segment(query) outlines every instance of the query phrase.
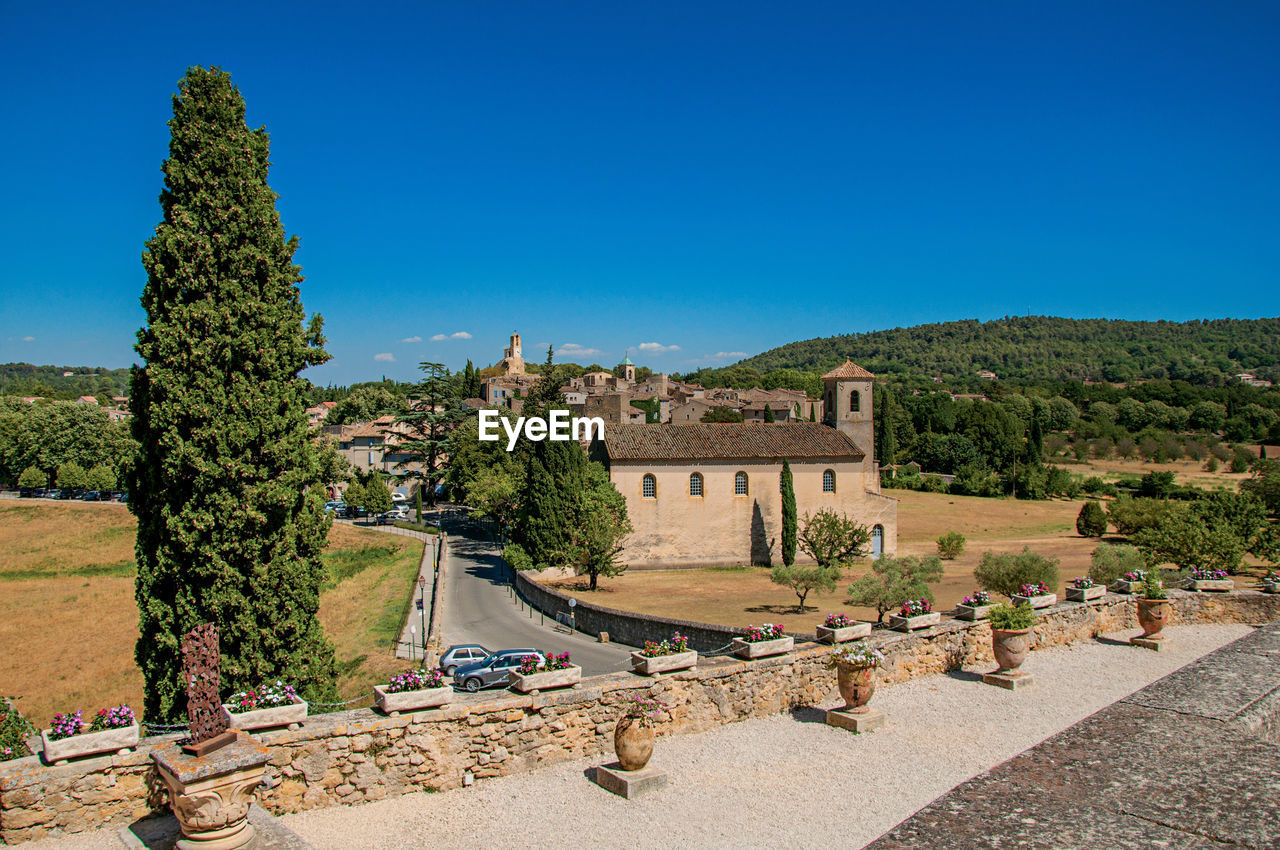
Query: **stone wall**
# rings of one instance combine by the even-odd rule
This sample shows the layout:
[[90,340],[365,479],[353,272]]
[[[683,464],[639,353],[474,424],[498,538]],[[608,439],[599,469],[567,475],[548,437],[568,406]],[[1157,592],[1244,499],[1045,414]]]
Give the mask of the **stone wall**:
[[[263,733],[257,737],[273,751],[260,802],[276,814],[318,807],[369,801],[414,791],[458,787],[468,772],[478,779],[530,770],[548,764],[585,757],[607,757],[619,703],[638,693],[651,693],[669,705],[670,722],[662,724],[661,735],[691,733],[750,718],[774,715],[798,706],[829,704],[836,699],[834,674],[822,664],[829,648],[803,643],[791,655],[751,662],[704,658],[697,669],[654,680],[624,672],[586,679],[580,689],[523,696],[507,692],[458,696],[454,706],[391,719],[367,709],[311,717],[300,730]],[[147,738],[135,753],[90,759],[60,767],[44,766],[37,756],[0,764],[0,838],[9,843],[126,823],[164,809],[149,756],[151,748],[174,737]],[[913,636],[877,630],[869,640],[888,656],[881,680],[889,684],[991,658],[989,626],[950,620]],[[1037,648],[1065,644],[1135,625],[1134,605],[1128,598],[1110,595],[1090,605],[1063,603],[1040,615],[1035,631]],[[1222,595],[1173,593],[1173,622],[1240,622],[1260,624],[1280,618],[1280,596],[1239,591]]]

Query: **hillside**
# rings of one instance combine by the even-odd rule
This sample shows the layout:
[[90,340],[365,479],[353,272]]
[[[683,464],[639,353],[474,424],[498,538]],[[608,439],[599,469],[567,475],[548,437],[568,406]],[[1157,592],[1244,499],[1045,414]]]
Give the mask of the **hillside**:
[[68,400],[83,395],[97,395],[114,396],[127,395],[130,381],[130,370],[82,366],[38,366],[27,363],[0,363],[0,395],[40,396],[47,398]]
[[1182,323],[1043,317],[1009,317],[987,322],[966,320],[800,341],[776,348],[719,370],[704,370],[691,376],[709,386],[718,383],[741,384],[747,372],[762,375],[783,370],[818,374],[849,358],[882,377],[904,380],[942,377],[952,384],[974,381],[979,370],[992,370],[1003,380],[1085,380],[1121,382],[1162,377],[1202,385],[1222,385],[1244,370],[1280,383],[1280,318],[1200,320]]

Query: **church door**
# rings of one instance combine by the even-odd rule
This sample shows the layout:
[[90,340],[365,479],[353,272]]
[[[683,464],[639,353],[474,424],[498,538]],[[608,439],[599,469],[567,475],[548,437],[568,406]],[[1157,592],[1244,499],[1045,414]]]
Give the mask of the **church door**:
[[884,530],[882,525],[877,525],[873,527],[871,540],[872,546],[871,554],[873,559],[878,559],[883,553],[883,544]]

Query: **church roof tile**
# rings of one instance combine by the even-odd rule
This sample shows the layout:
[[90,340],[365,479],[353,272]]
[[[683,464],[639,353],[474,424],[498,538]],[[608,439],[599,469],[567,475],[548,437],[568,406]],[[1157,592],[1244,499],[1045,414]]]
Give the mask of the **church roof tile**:
[[603,442],[610,460],[674,460],[844,458],[859,460],[866,456],[844,432],[819,423],[767,424],[732,423],[641,425],[620,424],[607,427]]

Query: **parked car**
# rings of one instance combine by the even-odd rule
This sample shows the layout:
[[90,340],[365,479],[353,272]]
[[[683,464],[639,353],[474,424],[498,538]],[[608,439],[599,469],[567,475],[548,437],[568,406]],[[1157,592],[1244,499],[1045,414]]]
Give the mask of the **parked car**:
[[398,503],[408,503],[408,496],[402,493],[398,492],[392,492],[392,498],[393,502]]
[[63,499],[63,490],[60,488],[49,488],[44,490],[42,498],[51,499]]
[[100,501],[100,496],[99,491],[95,490],[86,490],[80,497],[81,500],[86,501]]
[[334,512],[337,516],[342,516],[345,509],[347,507],[345,502],[341,500],[332,500],[325,503],[324,508],[325,512]]
[[47,488],[42,487],[19,487],[19,498],[43,498]]
[[441,657],[439,663],[439,669],[447,676],[451,678],[459,667],[473,664],[482,661],[493,653],[482,646],[477,644],[451,645]]
[[474,693],[482,688],[509,684],[509,673],[519,666],[525,657],[536,656],[540,664],[545,662],[545,657],[540,651],[531,648],[503,650],[493,653],[482,661],[457,668],[453,676],[454,685]]

